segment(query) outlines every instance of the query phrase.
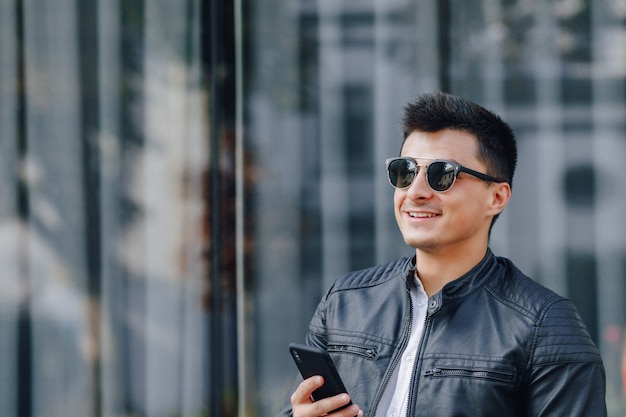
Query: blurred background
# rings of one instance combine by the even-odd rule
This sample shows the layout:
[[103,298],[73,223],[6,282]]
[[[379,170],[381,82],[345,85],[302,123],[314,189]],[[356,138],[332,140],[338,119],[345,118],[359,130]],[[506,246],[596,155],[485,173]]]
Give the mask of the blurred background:
[[606,367],[609,416],[625,416],[626,241],[626,181],[621,169],[626,158],[626,4],[625,0],[195,0],[0,0],[0,414],[4,417],[131,417],[273,416],[286,399],[296,372],[287,351],[288,342],[303,341],[311,315],[324,291],[340,274],[410,254],[394,223],[391,188],[386,181],[383,159],[400,153],[402,107],[421,92],[441,90],[463,96],[499,113],[517,133],[520,159],[511,202],[493,230],[491,246],[497,254],[509,257],[530,276],[574,301],[602,353]]

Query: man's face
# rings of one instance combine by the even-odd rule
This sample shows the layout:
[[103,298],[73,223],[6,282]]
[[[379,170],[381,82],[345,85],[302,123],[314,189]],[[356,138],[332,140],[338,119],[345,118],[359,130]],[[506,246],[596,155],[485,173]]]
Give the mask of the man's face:
[[[410,186],[404,189],[396,189],[394,195],[394,209],[397,222],[406,243],[414,248],[428,252],[443,254],[450,250],[461,251],[468,245],[487,245],[489,229],[492,217],[503,208],[494,206],[494,190],[497,184],[483,181],[466,173],[459,173],[455,183],[448,191],[442,193],[433,191],[428,185],[425,178],[425,166],[420,166],[419,173]],[[400,155],[415,158],[420,165],[426,165],[433,159],[449,160],[483,173],[487,172],[485,165],[477,159],[478,149],[477,139],[471,134],[463,131],[447,129],[437,132],[414,132],[407,137]]]

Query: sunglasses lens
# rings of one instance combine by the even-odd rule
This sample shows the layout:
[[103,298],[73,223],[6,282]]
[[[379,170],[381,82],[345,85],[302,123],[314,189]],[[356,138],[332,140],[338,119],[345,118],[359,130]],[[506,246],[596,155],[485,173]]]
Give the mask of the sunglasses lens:
[[437,161],[429,164],[427,171],[427,179],[430,187],[434,190],[440,192],[448,190],[454,183],[456,176],[456,170],[453,164],[443,161]]
[[417,166],[413,160],[399,158],[391,161],[388,166],[388,174],[390,182],[395,188],[406,188],[412,183],[416,175]]

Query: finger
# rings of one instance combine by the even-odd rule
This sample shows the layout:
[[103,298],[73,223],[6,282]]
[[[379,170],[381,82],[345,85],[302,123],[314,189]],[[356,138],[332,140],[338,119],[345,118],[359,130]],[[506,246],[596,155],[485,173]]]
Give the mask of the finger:
[[324,382],[323,377],[319,376],[314,376],[304,380],[297,388],[294,392],[291,397],[291,401],[292,405],[299,404],[310,404],[312,401],[311,396],[314,391],[318,388],[322,386]]
[[330,414],[328,417],[363,417],[363,411],[355,404],[352,405],[338,412]]
[[334,417],[353,417],[357,415],[360,408],[354,404],[344,409],[341,408],[350,403],[350,398],[348,394],[343,393],[338,395],[316,401],[311,404],[310,408],[313,410],[312,415],[320,416],[328,414]]

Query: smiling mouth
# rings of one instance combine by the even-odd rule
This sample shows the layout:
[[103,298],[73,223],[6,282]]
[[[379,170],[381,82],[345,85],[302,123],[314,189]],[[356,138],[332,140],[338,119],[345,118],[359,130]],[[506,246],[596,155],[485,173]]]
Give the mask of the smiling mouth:
[[431,218],[439,216],[437,215],[439,214],[432,213],[428,213],[418,212],[420,213],[414,212],[409,212],[408,215],[412,218]]

